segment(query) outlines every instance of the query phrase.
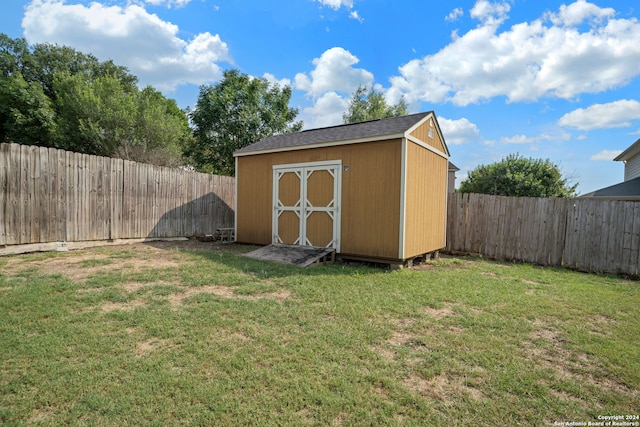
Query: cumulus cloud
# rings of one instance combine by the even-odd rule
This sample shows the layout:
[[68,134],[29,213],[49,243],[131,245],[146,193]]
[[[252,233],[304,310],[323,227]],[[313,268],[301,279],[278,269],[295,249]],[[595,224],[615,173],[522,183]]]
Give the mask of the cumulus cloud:
[[456,33],[450,44],[434,54],[410,61],[399,68],[399,75],[391,78],[390,98],[398,100],[403,94],[411,106],[421,102],[439,103],[449,102],[462,106],[504,96],[508,102],[535,101],[542,97],[573,99],[583,93],[597,93],[624,85],[640,74],[640,70],[637,65],[640,61],[640,24],[636,18],[616,19],[614,10],[580,0],[561,8],[556,12],[548,12],[535,21],[518,23],[503,31],[498,30],[508,18],[510,6],[503,2],[495,3],[485,0],[478,0],[469,14],[480,22],[477,27],[461,35]]
[[463,15],[463,9],[459,8],[456,8],[448,14],[445,18],[446,21],[453,22]]
[[632,121],[636,120],[640,120],[640,102],[636,100],[628,100],[626,99],[604,104],[595,104],[586,108],[580,108],[563,115],[557,123],[561,126],[570,127],[585,131],[596,129],[619,128],[628,127],[632,126]]
[[358,12],[354,10],[355,11],[351,11],[349,15],[350,18],[356,20],[361,23],[365,22],[364,21],[364,19],[360,16]]
[[178,7],[182,7],[189,3],[192,0],[144,0],[146,3],[151,4],[155,6],[165,6],[170,8],[170,7],[174,6]]
[[540,142],[550,142],[562,140],[567,140],[571,139],[571,135],[566,132],[562,132],[555,135],[545,133],[538,135],[533,136],[529,136],[521,134],[510,137],[502,137],[500,140],[501,143],[508,144],[532,144]]
[[447,119],[443,117],[439,117],[438,122],[443,133],[443,135],[447,145],[456,145],[471,142],[478,139],[480,134],[478,127],[467,119],[465,118],[454,120]]
[[263,78],[273,85],[277,85],[281,87],[290,86],[291,86],[291,80],[287,78],[285,78],[278,80],[273,74],[269,73],[264,73]]
[[590,159],[596,161],[611,161],[620,154],[622,153],[622,150],[602,150],[602,151],[598,153],[591,156]]
[[345,7],[349,9],[353,7],[353,0],[315,0],[319,3],[323,5],[331,8],[335,10],[337,10],[341,7]]
[[324,94],[319,98],[315,102],[311,107],[304,108],[301,112],[300,118],[304,121],[305,128],[308,129],[323,127],[336,125],[342,123],[342,115],[346,110],[348,106],[348,100],[333,91]]
[[549,18],[553,24],[560,26],[571,26],[580,24],[586,20],[597,21],[615,16],[615,10],[611,8],[601,8],[594,4],[590,3],[585,0],[579,0],[569,5],[561,5],[557,14],[549,13]]
[[307,94],[315,98],[319,97],[329,91],[336,91],[351,94],[360,85],[371,85],[373,81],[373,74],[366,70],[361,68],[352,67],[359,62],[359,59],[348,51],[340,47],[334,47],[326,51],[318,58],[314,59],[312,63],[316,67],[309,74],[299,73],[295,76],[295,88],[307,92]]
[[470,12],[471,17],[477,19],[486,24],[497,25],[506,19],[510,10],[510,5],[505,2],[493,2],[486,0],[478,0]]
[[373,84],[374,77],[372,73],[364,69],[353,67],[360,61],[357,57],[341,47],[334,47],[324,52],[319,58],[315,58],[312,62],[315,68],[308,73],[299,73],[295,76],[293,87],[297,90],[304,91],[308,97],[313,100],[314,105],[302,110],[301,115],[307,128],[323,127],[342,123],[342,114],[346,111],[351,94],[361,85],[369,86]]
[[[202,84],[218,80],[223,74],[217,63],[230,60],[227,44],[218,36],[207,32],[196,35],[192,40],[186,41],[178,37],[179,28],[174,24],[162,20],[156,15],[150,14],[143,8],[134,4],[123,7],[91,3],[88,7],[80,4],[66,5],[62,0],[33,0],[27,7],[22,23],[25,38],[31,43],[54,43],[68,46],[85,53],[91,53],[102,60],[112,59],[116,64],[126,66],[145,85],[149,84],[161,90],[173,90],[181,84]],[[172,1],[173,5],[181,1]]]

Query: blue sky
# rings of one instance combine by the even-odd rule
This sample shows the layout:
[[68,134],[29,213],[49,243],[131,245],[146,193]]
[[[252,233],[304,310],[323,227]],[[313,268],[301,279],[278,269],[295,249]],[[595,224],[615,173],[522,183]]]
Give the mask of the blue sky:
[[359,84],[373,85],[393,103],[404,97],[413,112],[435,110],[452,156],[450,160],[459,167],[458,182],[477,165],[492,163],[511,153],[552,160],[576,183],[581,194],[623,181],[623,164],[611,160],[640,137],[640,4],[635,0],[458,0],[437,2],[424,0],[68,0],[12,0],[3,2],[0,31],[12,37],[25,37],[29,43],[58,43],[128,67],[139,78],[141,85],[152,85],[183,107],[195,106],[199,85],[218,82],[224,70],[231,68],[293,87],[292,107],[297,107],[307,129],[340,123],[349,98]]

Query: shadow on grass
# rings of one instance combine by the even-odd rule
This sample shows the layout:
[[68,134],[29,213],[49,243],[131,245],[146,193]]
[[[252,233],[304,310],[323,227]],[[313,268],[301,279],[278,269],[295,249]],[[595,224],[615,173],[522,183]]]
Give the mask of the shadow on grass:
[[333,264],[319,264],[304,268],[289,264],[280,263],[271,261],[259,260],[243,256],[244,254],[259,248],[261,246],[241,244],[223,244],[215,242],[196,242],[192,239],[185,245],[167,245],[160,242],[152,242],[146,244],[159,249],[176,250],[199,257],[204,261],[209,261],[223,265],[228,269],[252,275],[260,279],[276,278],[296,276],[337,276],[344,275],[348,276],[389,272],[383,268],[364,263],[349,263],[337,262]]

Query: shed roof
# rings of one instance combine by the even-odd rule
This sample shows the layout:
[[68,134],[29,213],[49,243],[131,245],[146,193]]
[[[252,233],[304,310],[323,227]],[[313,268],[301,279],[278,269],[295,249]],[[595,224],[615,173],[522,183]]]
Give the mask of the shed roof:
[[[263,152],[284,151],[289,149],[304,148],[308,145],[328,144],[330,145],[358,141],[389,139],[403,137],[406,132],[411,129],[431,115],[435,116],[434,111],[430,111],[405,116],[372,120],[363,122],[306,130],[300,132],[277,135],[269,137],[235,151],[234,156]],[[436,120],[437,131],[442,135]]]
[[595,191],[591,193],[586,194],[580,197],[612,199],[615,200],[640,200],[640,177],[639,177],[601,189]]

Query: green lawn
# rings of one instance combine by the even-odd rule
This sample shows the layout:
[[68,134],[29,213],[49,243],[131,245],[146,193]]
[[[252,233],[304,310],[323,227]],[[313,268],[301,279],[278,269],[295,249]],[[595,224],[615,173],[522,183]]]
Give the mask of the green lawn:
[[611,276],[588,275],[566,270],[465,258],[445,258],[417,269],[392,271],[342,264],[304,269],[248,259],[239,255],[249,246],[202,244],[183,249],[143,245],[0,258],[0,425],[329,425],[542,426],[565,422],[593,422],[606,415],[640,415],[640,283]]

